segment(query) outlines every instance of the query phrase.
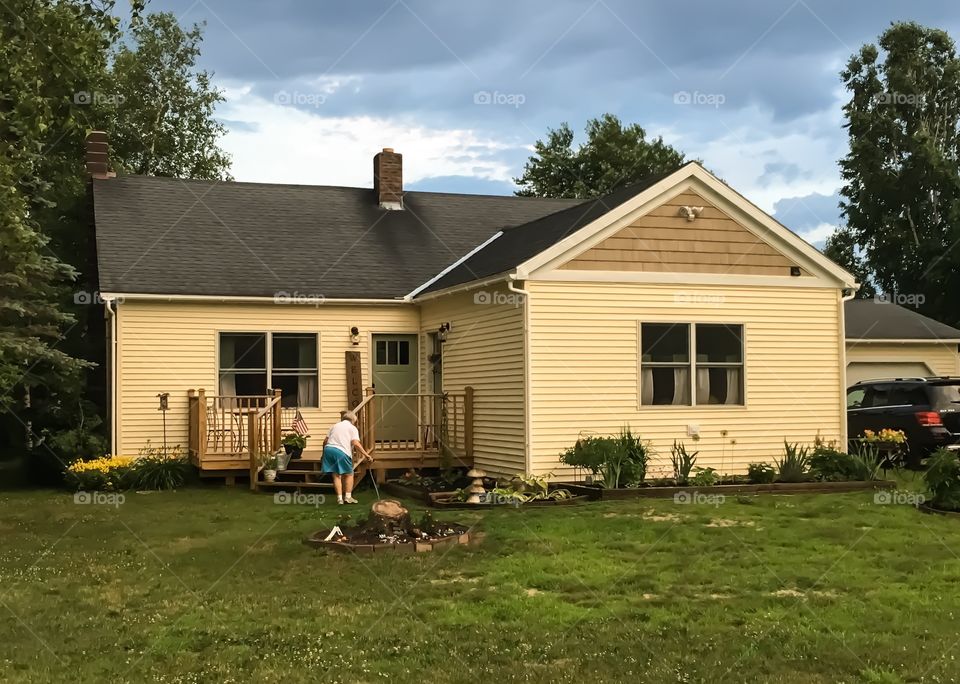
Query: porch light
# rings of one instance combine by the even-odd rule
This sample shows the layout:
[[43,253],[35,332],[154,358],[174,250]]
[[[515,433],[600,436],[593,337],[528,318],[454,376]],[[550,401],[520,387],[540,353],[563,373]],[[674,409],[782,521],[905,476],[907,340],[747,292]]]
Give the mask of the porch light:
[[352,345],[357,346],[360,344],[360,332],[358,326],[353,326],[350,330],[350,337]]
[[449,322],[445,322],[439,326],[437,333],[437,337],[438,341],[442,343],[447,341],[447,334],[451,328],[451,324]]

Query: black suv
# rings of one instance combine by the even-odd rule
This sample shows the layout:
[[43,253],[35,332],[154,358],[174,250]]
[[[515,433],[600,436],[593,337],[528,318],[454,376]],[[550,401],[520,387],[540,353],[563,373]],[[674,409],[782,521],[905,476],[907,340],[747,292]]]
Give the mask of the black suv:
[[847,401],[848,436],[851,440],[861,437],[866,429],[877,432],[885,428],[901,430],[905,433],[909,450],[907,462],[910,467],[918,467],[921,460],[940,447],[956,445],[960,439],[960,377],[927,377],[923,378],[897,378],[860,381],[847,389]]

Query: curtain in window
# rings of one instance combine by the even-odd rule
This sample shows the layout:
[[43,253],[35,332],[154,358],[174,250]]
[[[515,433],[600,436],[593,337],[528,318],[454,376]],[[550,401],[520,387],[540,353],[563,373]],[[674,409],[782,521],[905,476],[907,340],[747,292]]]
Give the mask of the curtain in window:
[[727,385],[726,404],[737,404],[741,403],[740,394],[740,368],[728,368],[726,372],[726,383]]
[[697,404],[706,404],[710,402],[710,373],[708,368],[698,367],[696,371],[696,400]]
[[674,392],[672,401],[672,405],[684,405],[689,404],[687,397],[689,389],[689,380],[690,382],[689,368],[685,367],[676,367],[673,372],[674,378]]
[[318,402],[318,384],[316,375],[298,375],[297,400],[297,405],[303,407],[317,406]]
[[649,405],[653,404],[654,390],[653,369],[649,367],[642,368],[641,381],[641,405]]
[[227,396],[236,396],[236,373],[221,373],[220,377],[219,390],[220,395]]

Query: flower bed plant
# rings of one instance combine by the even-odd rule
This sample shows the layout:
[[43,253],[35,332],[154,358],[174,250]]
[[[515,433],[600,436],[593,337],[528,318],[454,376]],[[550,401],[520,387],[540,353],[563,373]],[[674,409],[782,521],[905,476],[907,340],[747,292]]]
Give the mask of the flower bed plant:
[[955,512],[960,511],[960,458],[956,452],[942,448],[932,454],[927,461],[927,469],[924,474],[924,480],[930,495],[927,507],[938,511]]
[[130,489],[153,490],[174,489],[184,485],[192,474],[192,467],[178,445],[168,450],[152,447],[149,443],[134,456],[107,456],[90,460],[74,462],[67,467],[65,473],[65,482],[72,488],[79,491],[121,491]]

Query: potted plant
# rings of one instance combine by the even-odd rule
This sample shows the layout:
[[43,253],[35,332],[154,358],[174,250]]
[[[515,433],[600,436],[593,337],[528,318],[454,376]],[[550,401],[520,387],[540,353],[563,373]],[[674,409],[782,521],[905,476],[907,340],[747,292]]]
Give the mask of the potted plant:
[[264,480],[267,482],[273,482],[276,480],[277,472],[278,460],[276,456],[271,455],[264,460],[263,470]]
[[306,445],[308,436],[303,436],[296,433],[289,433],[283,437],[281,443],[287,455],[293,460],[301,457]]

